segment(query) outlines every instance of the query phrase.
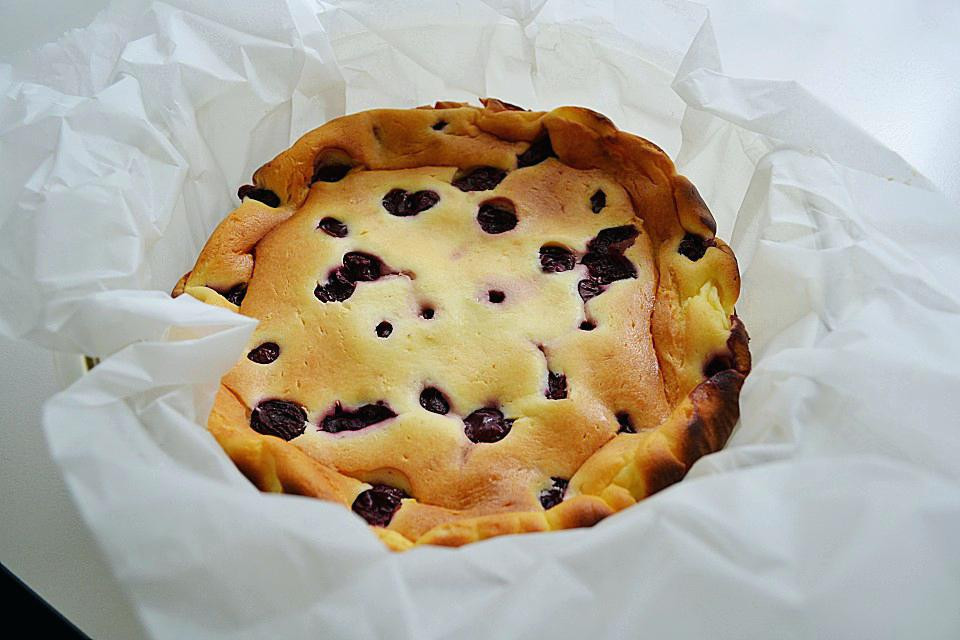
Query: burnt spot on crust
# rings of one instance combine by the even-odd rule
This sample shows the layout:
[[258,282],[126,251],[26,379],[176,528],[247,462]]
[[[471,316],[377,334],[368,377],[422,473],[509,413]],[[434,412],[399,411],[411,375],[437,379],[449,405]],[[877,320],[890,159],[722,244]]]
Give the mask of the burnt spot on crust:
[[423,190],[415,192],[410,192],[397,188],[388,192],[382,199],[382,205],[387,212],[398,217],[407,217],[414,216],[435,206],[440,200],[439,194],[431,190]]
[[517,156],[517,167],[522,168],[532,166],[540,163],[551,157],[556,157],[548,134],[545,132],[531,143],[527,150]]
[[260,188],[253,185],[244,185],[239,188],[237,193],[238,197],[241,201],[246,198],[257,200],[270,207],[278,207],[281,201],[278,195],[270,189]]
[[320,429],[325,432],[334,433],[345,431],[356,431],[397,416],[390,407],[382,402],[364,405],[354,410],[343,409],[339,402],[335,405],[334,412],[324,417],[320,424]]
[[279,357],[280,353],[279,345],[273,342],[265,342],[252,349],[247,355],[248,359],[258,364],[269,364],[273,362]]
[[700,222],[709,230],[712,235],[715,235],[717,230],[716,222],[703,199],[694,185],[690,181],[683,177],[679,177],[677,181],[677,190],[676,197],[683,201],[695,211]]
[[735,314],[731,316],[731,331],[727,341],[727,347],[732,356],[733,368],[742,374],[747,375],[751,369],[751,355],[749,349],[749,336],[742,321]]
[[451,184],[464,192],[481,191],[494,189],[506,176],[506,171],[495,167],[481,166],[457,174]]
[[240,306],[246,295],[247,291],[247,283],[243,282],[232,287],[225,292],[218,292],[229,302],[235,305]]
[[736,315],[731,315],[730,320],[730,335],[727,339],[727,349],[714,354],[703,364],[703,374],[705,378],[709,379],[722,372],[729,370],[746,375],[750,372],[750,351],[749,346],[750,338],[745,327]]
[[662,456],[651,459],[650,464],[644,468],[643,472],[647,496],[654,494],[682,480],[689,467],[672,456]]
[[562,502],[569,483],[568,479],[556,477],[551,477],[552,485],[540,492],[539,499],[541,504],[545,510],[553,507]]
[[548,385],[545,393],[545,397],[552,400],[558,400],[567,398],[567,380],[565,374],[549,371],[548,374]]
[[420,405],[426,410],[430,412],[442,415],[446,415],[450,410],[450,405],[448,400],[444,394],[438,389],[434,387],[426,387],[421,393],[419,399]]
[[734,369],[727,369],[702,382],[688,396],[694,408],[685,421],[682,433],[673,452],[652,456],[643,469],[647,497],[681,480],[692,465],[703,456],[719,450],[726,444],[739,416],[738,397],[745,376]]
[[733,360],[730,354],[722,353],[713,356],[706,362],[703,368],[703,373],[706,378],[710,378],[714,375],[723,371],[734,368],[733,364]]
[[276,436],[288,441],[302,434],[305,430],[307,416],[306,412],[300,405],[284,400],[268,400],[259,403],[251,412],[250,425],[253,430],[264,435]]
[[722,448],[728,439],[739,416],[739,393],[745,376],[732,369],[727,369],[716,374],[696,387],[690,395],[694,410],[687,422],[684,436],[681,441],[681,460],[688,467],[701,457]]
[[686,233],[678,246],[677,252],[694,262],[700,260],[705,254],[708,248],[715,245],[714,239],[707,239],[692,233]]
[[504,198],[499,198],[485,202],[480,205],[477,216],[477,221],[483,231],[489,234],[500,234],[514,229],[518,222],[515,205],[511,201]]
[[598,214],[606,207],[606,194],[602,189],[598,189],[590,196],[591,209],[593,213]]
[[576,258],[572,251],[564,247],[549,245],[545,245],[540,248],[539,254],[540,258],[541,270],[545,273],[556,273],[568,271],[573,269],[576,262]]
[[628,433],[633,434],[637,433],[636,429],[628,412],[624,411],[619,411],[615,416],[619,426],[618,433]]
[[348,226],[336,218],[330,217],[324,217],[318,224],[318,228],[331,237],[340,238],[346,237],[348,234]]
[[486,407],[476,410],[463,419],[465,427],[465,434],[469,440],[475,443],[491,443],[499,441],[506,437],[511,430],[514,420],[505,418],[502,412],[498,408]]
[[380,484],[360,493],[353,502],[351,507],[352,511],[359,515],[371,526],[386,527],[390,522],[395,513],[401,508],[402,500],[411,497],[402,489]]

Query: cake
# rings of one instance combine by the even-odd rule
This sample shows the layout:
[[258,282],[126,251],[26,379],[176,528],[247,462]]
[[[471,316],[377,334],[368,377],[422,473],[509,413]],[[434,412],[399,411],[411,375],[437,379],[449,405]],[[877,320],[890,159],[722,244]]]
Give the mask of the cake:
[[237,466],[260,489],[334,501],[354,510],[392,550],[427,544],[456,546],[494,536],[589,526],[682,479],[695,460],[724,446],[739,416],[739,390],[750,368],[747,333],[734,311],[740,284],[737,262],[697,191],[659,147],[644,139],[618,130],[608,118],[585,108],[567,107],[535,113],[489,98],[479,107],[450,101],[415,109],[378,109],[338,118],[308,133],[262,168],[239,191],[240,205],[221,222],[174,291],[259,319],[245,355],[223,379],[206,426]]

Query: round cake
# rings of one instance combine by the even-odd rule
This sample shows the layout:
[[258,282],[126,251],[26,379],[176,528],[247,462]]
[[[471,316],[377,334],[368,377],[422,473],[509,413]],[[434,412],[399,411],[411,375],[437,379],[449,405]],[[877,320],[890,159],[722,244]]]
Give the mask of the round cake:
[[655,144],[618,130],[605,116],[577,106],[533,113],[490,98],[480,107],[448,102],[417,109],[368,111],[338,118],[310,132],[254,174],[253,184],[239,188],[241,203],[212,233],[197,261],[173,291],[259,319],[246,354],[223,379],[207,427],[244,474],[261,490],[317,497],[353,508],[393,550],[420,544],[460,545],[498,535],[588,526],[681,479],[697,458],[723,447],[739,415],[739,389],[750,367],[747,334],[734,312],[740,281],[735,255],[715,234],[715,221],[697,192]]

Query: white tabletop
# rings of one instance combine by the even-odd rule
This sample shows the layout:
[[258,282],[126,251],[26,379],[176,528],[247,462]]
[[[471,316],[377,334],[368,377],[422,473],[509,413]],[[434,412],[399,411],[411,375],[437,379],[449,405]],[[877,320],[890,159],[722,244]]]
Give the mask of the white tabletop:
[[[707,0],[727,74],[740,76],[795,80],[900,154],[936,184],[952,201],[960,203],[960,90],[960,49],[955,42],[960,29],[960,4],[953,0],[903,0],[897,3],[878,3],[870,0]],[[51,355],[33,346],[0,338],[0,426],[4,435],[0,455],[0,560],[92,637],[135,639],[144,635],[79,516],[47,451],[39,423],[42,402],[59,388],[60,378]],[[35,0],[5,0],[0,5],[0,61],[7,61],[19,52],[57,38],[65,30],[87,24],[106,0],[46,0],[39,12]]]

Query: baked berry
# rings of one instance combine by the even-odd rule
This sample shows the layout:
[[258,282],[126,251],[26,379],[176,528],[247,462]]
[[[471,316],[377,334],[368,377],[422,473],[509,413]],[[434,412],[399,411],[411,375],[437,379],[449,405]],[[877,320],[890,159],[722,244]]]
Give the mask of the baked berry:
[[288,441],[302,434],[305,430],[307,415],[305,410],[295,403],[283,400],[268,400],[260,403],[252,410],[250,421],[250,425],[253,430],[261,434],[279,437]]
[[568,271],[574,268],[576,261],[575,255],[568,249],[558,246],[549,246],[545,245],[540,248],[540,258],[541,270],[546,273],[556,273]]
[[716,245],[713,239],[706,239],[698,235],[687,233],[681,241],[678,247],[677,251],[692,261],[697,261],[703,257],[709,247]]
[[545,395],[547,399],[558,400],[567,398],[567,383],[566,376],[563,374],[550,371],[548,375],[548,387]]
[[240,283],[231,288],[226,292],[221,294],[226,300],[238,306],[240,306],[247,292],[247,283]]
[[248,359],[258,364],[268,364],[273,362],[280,356],[280,348],[275,342],[266,342],[256,347],[247,354]]
[[337,402],[333,413],[324,417],[320,425],[321,430],[331,433],[336,433],[344,431],[356,431],[397,416],[390,407],[382,403],[364,405],[355,410],[346,410]]
[[578,292],[583,301],[586,302],[604,292],[604,287],[594,279],[589,278],[579,281],[578,286]]
[[338,219],[330,217],[325,217],[318,223],[318,228],[328,235],[333,237],[340,238],[347,236],[348,232],[348,227]]
[[444,415],[448,413],[450,409],[449,401],[441,391],[434,387],[427,387],[421,393],[419,399],[420,405],[426,410],[437,414]]
[[493,167],[477,167],[457,177],[453,180],[452,185],[465,192],[490,190],[495,188],[506,176],[506,171]]
[[338,268],[331,273],[326,284],[318,284],[314,292],[315,296],[323,303],[337,302],[341,302],[351,297],[355,291],[356,285],[354,281],[345,273],[343,268]]
[[600,231],[595,238],[588,242],[587,247],[589,253],[598,253],[602,254],[607,253],[622,254],[628,247],[632,245],[639,234],[639,230],[634,225],[625,225],[617,227],[607,228]]
[[604,254],[596,253],[587,253],[581,261],[587,268],[591,278],[601,285],[609,284],[615,281],[636,277],[636,268],[630,260],[621,254],[611,253]]
[[539,498],[544,509],[548,509],[562,502],[570,480],[557,477],[551,477],[551,486],[541,491]]
[[342,260],[347,277],[355,282],[368,281],[374,281],[380,278],[383,273],[383,265],[380,259],[370,254],[359,252],[349,252],[344,255]]
[[375,330],[378,337],[383,338],[388,338],[391,334],[393,330],[392,324],[386,321],[382,321],[376,326]]
[[392,189],[382,199],[382,206],[392,215],[400,217],[407,217],[414,216],[435,206],[440,201],[440,196],[435,191],[425,190],[414,192],[408,192],[402,189]]
[[468,439],[475,443],[492,443],[503,439],[510,432],[514,420],[505,418],[500,410],[493,408],[481,408],[468,415],[463,421],[465,425],[465,433]]
[[592,212],[596,214],[602,212],[600,211],[606,207],[606,193],[601,189],[597,189],[590,198],[591,208]]
[[363,518],[372,526],[387,527],[395,513],[401,508],[402,500],[410,497],[406,492],[400,489],[386,485],[374,485],[371,489],[365,490],[358,495],[352,504],[351,509]]
[[477,220],[482,230],[489,234],[500,234],[509,231],[516,227],[518,221],[513,204],[504,199],[498,199],[481,205],[478,212]]

